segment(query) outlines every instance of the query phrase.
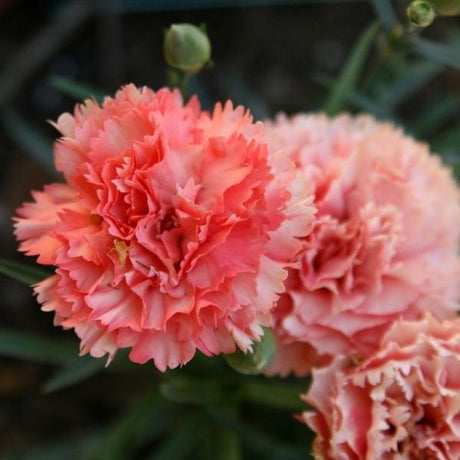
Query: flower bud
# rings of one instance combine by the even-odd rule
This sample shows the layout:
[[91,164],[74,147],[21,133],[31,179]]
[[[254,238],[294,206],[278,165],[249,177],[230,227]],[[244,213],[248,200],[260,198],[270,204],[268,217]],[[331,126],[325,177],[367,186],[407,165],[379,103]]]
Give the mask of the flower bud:
[[460,15],[460,0],[431,0],[431,2],[436,11],[437,14],[441,16],[451,16]]
[[411,23],[419,27],[427,27],[432,23],[436,16],[436,12],[431,2],[426,0],[416,0],[409,5],[407,9],[407,14]]
[[268,368],[276,352],[276,343],[271,329],[264,328],[264,334],[261,339],[261,341],[253,344],[253,353],[245,353],[239,349],[231,355],[226,355],[225,358],[228,364],[235,370],[240,373],[248,375],[254,375],[262,373]]
[[164,41],[164,56],[167,63],[172,67],[186,73],[196,73],[205,65],[210,61],[211,45],[206,33],[196,26],[185,23],[181,24],[174,24],[169,27],[165,34]]

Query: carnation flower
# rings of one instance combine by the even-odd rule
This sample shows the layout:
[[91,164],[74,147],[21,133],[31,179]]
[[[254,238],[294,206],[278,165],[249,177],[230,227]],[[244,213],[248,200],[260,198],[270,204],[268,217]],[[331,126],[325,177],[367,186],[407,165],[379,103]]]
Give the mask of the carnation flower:
[[437,318],[450,318],[458,307],[460,263],[458,248],[460,233],[460,208],[459,191],[449,171],[436,156],[430,154],[427,146],[404,135],[402,131],[389,124],[378,122],[370,116],[353,117],[345,114],[331,119],[321,115],[299,115],[291,119],[282,116],[266,127],[270,146],[276,150],[283,148],[314,187],[315,202],[318,212],[313,232],[304,240],[304,249],[298,256],[299,267],[291,270],[287,283],[287,293],[283,295],[275,312],[276,321],[274,325],[279,343],[279,353],[269,372],[284,375],[293,371],[299,375],[307,373],[316,362],[338,354],[353,354],[364,357],[375,351],[384,332],[397,318],[416,319],[428,310]]
[[303,399],[319,412],[304,412],[301,417],[317,435],[314,442],[314,457],[323,460],[425,459],[456,460],[460,458],[460,319],[447,320],[439,322],[427,313],[421,321],[397,321],[383,337],[380,350],[360,364],[355,367],[347,357],[337,357],[330,366],[314,371],[312,387]]
[[263,124],[252,122],[252,116],[241,107],[234,109],[231,103],[216,106],[212,114],[201,111],[196,97],[184,105],[179,93],[163,89],[157,92],[128,85],[100,106],[92,100],[76,108],[74,115],[63,114],[55,124],[63,136],[55,145],[56,168],[64,174],[66,184],[50,184],[42,192],[34,192],[35,202],[26,204],[17,211],[16,234],[21,243],[20,249],[30,255],[38,255],[38,263],[56,265],[56,273],[34,287],[44,311],[55,311],[55,324],[74,329],[81,340],[81,352],[98,357],[108,354],[111,359],[118,348],[131,347],[130,360],[141,363],[153,359],[158,369],[173,368],[189,361],[197,349],[207,355],[232,352],[238,347],[246,353],[263,334],[262,326],[270,325],[272,308],[283,288],[287,266],[301,247],[298,238],[309,233],[313,216],[310,197],[298,192],[305,188],[290,161],[276,152],[269,156],[263,135]]

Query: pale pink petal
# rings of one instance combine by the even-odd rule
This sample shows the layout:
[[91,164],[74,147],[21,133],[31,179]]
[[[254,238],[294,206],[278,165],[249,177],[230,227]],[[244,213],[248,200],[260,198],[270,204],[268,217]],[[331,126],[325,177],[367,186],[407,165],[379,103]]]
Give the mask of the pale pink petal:
[[316,459],[356,459],[360,460],[381,459],[394,460],[428,458],[448,460],[457,460],[459,449],[460,387],[458,380],[460,373],[460,319],[447,320],[441,323],[428,314],[418,321],[397,321],[383,337],[380,349],[362,362],[357,362],[343,356],[335,359],[329,366],[313,372],[313,382],[309,392],[303,397],[317,412],[305,412],[301,418],[317,435],[314,445],[314,454]]
[[[266,125],[271,154],[282,151],[295,165],[313,191],[317,217],[312,233],[294,243],[303,243],[296,259],[297,267],[290,270],[286,294],[291,300],[291,309],[276,309],[273,323],[278,336],[283,338],[281,346],[290,346],[296,342],[311,345],[320,353],[332,356],[338,353],[366,356],[375,351],[384,332],[399,318],[416,319],[428,311],[439,319],[453,317],[460,306],[460,259],[459,254],[460,232],[460,192],[450,172],[435,155],[431,155],[427,146],[412,139],[391,124],[379,122],[369,116],[352,116],[345,114],[330,118],[320,114],[300,114],[291,118],[281,116]],[[291,361],[291,371],[309,368],[308,361],[297,364]],[[289,222],[283,224],[302,236]],[[283,376],[287,371],[286,365],[279,369]],[[308,194],[304,185],[304,197]]]

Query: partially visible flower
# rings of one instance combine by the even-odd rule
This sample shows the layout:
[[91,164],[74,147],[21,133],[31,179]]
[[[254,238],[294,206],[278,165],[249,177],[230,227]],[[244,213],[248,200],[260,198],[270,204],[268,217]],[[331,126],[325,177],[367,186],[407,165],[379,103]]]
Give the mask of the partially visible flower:
[[421,321],[397,321],[383,338],[380,350],[356,367],[347,357],[337,357],[329,367],[314,371],[312,387],[303,399],[319,412],[304,412],[300,418],[317,434],[314,443],[314,455],[317,460],[384,460],[423,459],[456,460],[460,458],[460,319],[438,322],[428,313]]
[[266,127],[270,146],[275,150],[284,149],[314,187],[315,205],[318,209],[314,230],[304,241],[304,249],[299,255],[299,267],[290,269],[286,293],[282,297],[275,312],[275,328],[280,348],[269,373],[287,374],[292,371],[299,375],[305,374],[319,359],[323,362],[336,354],[349,354],[364,357],[375,351],[383,334],[397,318],[415,319],[430,311],[437,318],[452,317],[458,307],[460,263],[458,254],[460,233],[460,194],[450,172],[436,156],[430,154],[427,146],[408,137],[390,124],[378,122],[370,116],[353,117],[344,115],[330,119],[322,115],[299,115],[291,119],[282,116]]
[[304,189],[290,162],[276,152],[268,156],[261,123],[253,123],[251,116],[241,107],[217,104],[212,114],[201,112],[196,98],[184,105],[179,93],[163,89],[157,92],[129,85],[122,88],[114,98],[106,98],[102,106],[90,101],[76,108],[74,116],[63,114],[55,124],[63,136],[55,145],[56,168],[63,173],[68,184],[53,184],[34,194],[35,202],[25,204],[18,212],[15,235],[22,241],[20,249],[30,255],[38,255],[40,263],[57,265],[56,274],[37,285],[35,289],[44,311],[55,311],[55,323],[66,328],[74,328],[81,340],[81,351],[97,357],[107,354],[112,358],[118,348],[131,347],[130,360],[141,363],[153,359],[158,369],[174,368],[189,361],[197,349],[207,355],[233,352],[237,347],[247,352],[263,333],[262,326],[270,325],[272,308],[283,288],[287,266],[301,247],[298,238],[309,233],[313,216],[310,197],[296,192]]

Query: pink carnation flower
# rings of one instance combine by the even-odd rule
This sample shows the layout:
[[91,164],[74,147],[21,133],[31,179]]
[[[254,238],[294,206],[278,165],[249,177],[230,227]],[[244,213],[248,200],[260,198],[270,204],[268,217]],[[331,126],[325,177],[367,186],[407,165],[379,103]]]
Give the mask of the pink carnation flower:
[[293,371],[299,375],[307,373],[316,362],[318,355],[325,357],[343,353],[367,356],[375,350],[382,335],[397,318],[415,319],[428,310],[437,318],[450,318],[458,307],[460,263],[458,252],[460,232],[460,210],[459,191],[448,169],[443,166],[438,157],[430,154],[427,146],[408,137],[390,124],[378,122],[371,117],[342,115],[331,119],[321,115],[299,115],[291,119],[282,116],[267,126],[267,136],[272,149],[284,148],[314,188],[317,217],[313,232],[305,240],[304,250],[299,254],[299,268],[291,270],[287,285],[287,293],[283,295],[275,314],[275,327],[280,345],[278,355],[269,372],[284,375]]
[[299,193],[304,188],[290,161],[275,152],[269,158],[261,124],[254,124],[250,115],[241,107],[234,109],[229,101],[224,107],[218,104],[212,114],[201,112],[195,97],[184,106],[179,93],[163,89],[157,92],[129,85],[119,90],[114,99],[106,98],[102,106],[91,100],[76,108],[74,116],[64,113],[55,124],[63,136],[55,145],[56,168],[63,173],[67,183],[48,185],[43,192],[34,192],[35,203],[26,203],[18,212],[16,235],[21,242],[20,249],[30,255],[38,255],[38,263],[57,265],[56,273],[34,287],[44,311],[55,311],[55,324],[74,329],[81,340],[81,352],[98,357],[108,354],[111,359],[119,347],[131,347],[130,359],[141,364],[151,359],[161,371],[189,362],[197,349],[207,355],[233,352],[236,346],[247,352],[263,333],[262,326],[270,325],[272,308],[283,288],[287,265],[301,247],[298,238],[310,232],[313,216],[311,198]]
[[382,339],[380,350],[360,364],[354,367],[347,357],[337,357],[330,366],[313,372],[313,385],[304,399],[319,412],[305,412],[301,417],[317,435],[314,444],[314,455],[319,460],[386,460],[421,459],[458,460],[460,456],[460,319],[437,321],[429,313],[422,320],[410,322],[401,320],[395,323]]

